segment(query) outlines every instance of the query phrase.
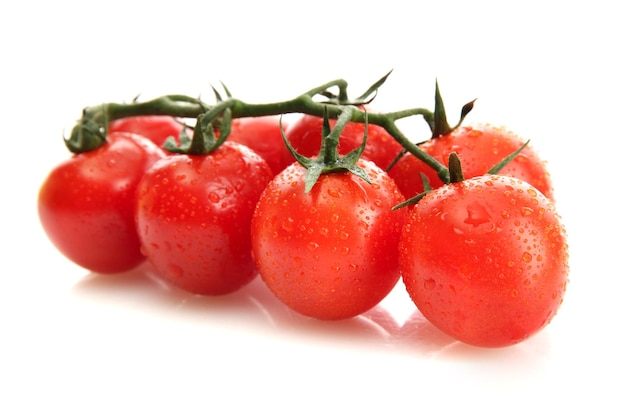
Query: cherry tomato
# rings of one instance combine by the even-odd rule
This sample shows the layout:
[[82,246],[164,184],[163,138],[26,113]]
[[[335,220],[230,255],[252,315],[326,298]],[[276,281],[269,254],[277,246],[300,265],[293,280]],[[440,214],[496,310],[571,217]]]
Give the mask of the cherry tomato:
[[[491,168],[503,159],[521,147],[526,141],[517,135],[501,127],[485,124],[472,126],[462,126],[445,135],[436,138],[419,145],[422,150],[447,166],[450,153],[456,152],[460,160],[465,178],[469,178],[486,174]],[[524,180],[535,187],[550,199],[554,198],[551,179],[545,163],[529,145],[498,173],[511,176]],[[424,174],[433,188],[440,187],[443,183],[436,174],[434,170],[411,154],[405,154],[389,172],[405,196],[410,197],[420,194],[424,191],[423,184],[420,173]]]
[[261,157],[245,146],[227,141],[216,150],[206,155],[173,155],[160,160],[144,176],[138,187],[136,211],[137,225],[142,246],[142,250],[162,278],[174,286],[195,294],[218,295],[233,292],[252,280],[257,274],[251,254],[250,224],[255,205],[264,188],[273,176],[268,165]]
[[[309,157],[315,156],[319,153],[321,144],[320,140],[323,124],[323,118],[311,115],[302,115],[291,123],[285,132],[286,137],[295,150],[302,155]],[[361,158],[371,161],[383,169],[387,168],[403,148],[384,128],[368,123],[368,133],[366,146]],[[365,124],[353,122],[346,125],[339,138],[339,145],[338,150],[340,154],[344,155],[359,147],[363,141],[365,130]],[[287,149],[283,148],[283,160],[293,162],[293,158]],[[334,128],[337,120],[330,120],[330,127]]]
[[392,211],[392,207],[404,199],[393,182],[385,172],[370,161],[360,160],[358,165],[365,169],[373,184],[347,172],[322,174],[309,192],[305,194],[304,179],[306,169],[296,163],[289,166],[272,180],[259,200],[252,222],[252,250],[261,277],[278,299],[294,310],[306,316],[326,320],[350,318],[371,309],[385,297],[399,280],[398,246],[400,233],[407,211],[403,209]]
[[409,218],[402,232],[400,244],[400,263],[404,283],[411,298],[423,315],[442,331],[465,343],[486,347],[501,347],[521,342],[536,333],[550,322],[562,303],[568,277],[568,249],[565,232],[559,217],[550,201],[534,187],[523,181],[512,177],[497,175],[486,175],[443,186],[430,192],[411,209]]
[[111,122],[108,129],[110,133],[115,132],[129,132],[141,135],[151,140],[160,147],[164,146],[165,141],[170,137],[177,139],[185,126],[175,118],[170,116],[156,115],[148,115],[146,116],[138,116],[119,119]]
[[163,151],[147,139],[131,133],[110,133],[105,144],[96,150],[74,155],[53,169],[41,186],[38,197],[38,212],[43,229],[52,242],[68,259],[89,270],[102,273],[121,272],[135,267],[145,259],[142,254],[134,220],[134,198],[137,185],[145,172],[158,160],[164,156]]
[[[285,146],[283,140],[278,116],[265,116],[261,117],[252,117],[233,119],[231,126],[231,131],[227,139],[247,146],[265,159],[274,174],[277,174],[293,162],[293,158],[287,159],[284,156],[284,150]],[[287,123],[283,121],[282,124],[283,129],[286,129]]]

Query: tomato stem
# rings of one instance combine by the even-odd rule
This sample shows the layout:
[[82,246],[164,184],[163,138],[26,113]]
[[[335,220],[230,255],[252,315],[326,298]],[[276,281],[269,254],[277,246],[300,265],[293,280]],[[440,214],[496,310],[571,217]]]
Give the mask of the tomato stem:
[[448,134],[459,127],[461,125],[465,118],[473,108],[474,103],[476,99],[469,102],[464,105],[461,110],[461,114],[459,120],[456,125],[452,126],[451,127],[447,119],[445,107],[438,83],[436,80],[435,93],[435,108],[433,116],[430,120],[427,119],[432,131],[432,139],[437,138]]
[[448,163],[450,175],[450,183],[460,182],[464,180],[464,177],[460,160],[456,152],[452,152],[449,156]]
[[367,116],[365,122],[365,128],[363,140],[359,148],[353,150],[343,157],[338,153],[339,137],[344,128],[352,119],[352,114],[355,108],[351,106],[345,106],[337,121],[332,131],[329,122],[328,113],[324,113],[320,152],[316,158],[309,158],[300,154],[292,147],[284,133],[281,126],[281,131],[284,143],[290,152],[301,165],[306,168],[305,183],[305,193],[308,193],[313,187],[321,175],[337,172],[348,171],[357,176],[370,183],[370,179],[367,173],[364,169],[357,165],[357,163],[364,150],[367,139]]
[[[299,113],[335,119],[342,117],[347,107],[351,107],[350,116],[345,116],[351,122],[363,123],[367,122],[382,127],[409,152],[435,170],[443,182],[449,182],[449,172],[447,167],[423,151],[412,141],[407,138],[398,127],[396,122],[401,119],[414,116],[422,116],[431,127],[435,125],[436,114],[425,108],[420,107],[385,113],[366,114],[360,105],[370,102],[391,72],[389,72],[371,86],[355,100],[349,100],[347,80],[339,79],[322,84],[290,100],[262,104],[248,103],[232,97],[224,85],[227,98],[223,100],[214,88],[218,104],[211,105],[200,100],[186,95],[167,95],[143,102],[135,100],[129,103],[105,103],[97,106],[85,108],[81,119],[74,128],[66,144],[70,151],[77,153],[93,150],[105,142],[107,128],[110,122],[122,118],[149,115],[168,115],[173,117],[195,119],[200,127],[194,130],[194,136],[201,135],[195,142],[181,134],[180,145],[170,142],[167,148],[176,152],[203,153],[220,145],[226,138],[222,133],[216,140],[211,128],[219,128],[221,132],[228,132],[227,124],[222,123],[226,110],[231,118],[254,117]],[[325,99],[318,101],[319,95]],[[333,88],[339,92],[333,93]]]

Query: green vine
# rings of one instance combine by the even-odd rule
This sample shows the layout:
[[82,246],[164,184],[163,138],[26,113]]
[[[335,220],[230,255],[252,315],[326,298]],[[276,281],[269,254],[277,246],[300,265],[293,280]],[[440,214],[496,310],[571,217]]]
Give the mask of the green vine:
[[[194,134],[202,136],[194,141],[186,137],[179,146],[169,143],[169,149],[179,152],[196,152],[205,153],[218,146],[225,140],[228,133],[230,118],[255,117],[298,113],[338,119],[342,114],[352,122],[369,123],[383,127],[405,150],[423,161],[434,170],[444,183],[450,182],[450,173],[447,167],[423,151],[397,127],[397,120],[420,115],[432,128],[436,115],[430,110],[420,107],[385,113],[366,113],[362,106],[371,102],[389,75],[388,73],[355,99],[351,100],[348,94],[348,82],[342,79],[334,80],[312,89],[290,100],[261,104],[248,103],[232,97],[228,89],[223,85],[227,98],[222,100],[216,90],[216,104],[208,104],[199,99],[184,95],[166,95],[144,102],[134,101],[130,103],[106,103],[84,109],[82,117],[74,127],[69,137],[64,140],[69,150],[75,153],[87,152],[95,149],[105,143],[108,124],[115,120],[128,117],[147,115],[167,115],[180,118],[199,119]],[[214,139],[211,127],[218,127],[221,132],[219,139]],[[345,116],[345,109],[351,107],[350,115]],[[330,92],[338,89],[338,93]]]

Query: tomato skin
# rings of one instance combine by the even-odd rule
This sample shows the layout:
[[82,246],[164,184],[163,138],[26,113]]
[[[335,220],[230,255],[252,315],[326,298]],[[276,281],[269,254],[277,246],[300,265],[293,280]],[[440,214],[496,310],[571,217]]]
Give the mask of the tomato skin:
[[[308,157],[314,157],[319,153],[321,145],[323,122],[323,118],[311,115],[302,115],[291,123],[285,132],[288,141],[297,152]],[[363,159],[370,160],[384,170],[388,167],[403,148],[384,128],[368,123],[368,134],[365,149],[361,157]],[[362,144],[364,138],[365,124],[353,122],[347,124],[340,135],[338,150],[340,154],[344,155],[357,148]],[[285,147],[283,159],[290,162],[294,161],[293,157]],[[336,120],[330,119],[331,130],[335,125]]]
[[[456,152],[461,162],[464,178],[470,178],[483,175],[503,159],[521,147],[526,142],[522,138],[500,126],[494,126],[487,124],[478,124],[471,126],[462,126],[443,136],[428,141],[419,145],[422,150],[447,166],[450,153]],[[502,175],[507,175],[524,180],[535,187],[550,199],[554,201],[554,196],[551,179],[545,163],[539,157],[533,148],[528,145],[521,153],[498,173]],[[427,177],[432,188],[441,187],[443,183],[436,174],[434,170],[411,154],[405,154],[389,172],[390,175],[407,198],[420,194],[424,191],[420,172]]]
[[136,211],[137,225],[142,246],[142,250],[163,280],[174,286],[195,294],[208,295],[220,295],[233,292],[251,281],[257,274],[251,254],[250,223],[256,203],[264,188],[273,176],[268,165],[261,157],[245,146],[227,141],[216,150],[207,155],[181,155],[169,156],[156,163],[144,176],[138,188]]
[[[138,134],[149,139],[161,148],[167,139],[171,137],[175,138],[177,143],[180,134],[185,127],[173,117],[162,115],[147,115],[145,116],[136,116],[115,120],[111,122],[108,129],[109,133],[118,132],[129,132]],[[191,136],[191,131],[187,133]]]
[[406,289],[419,310],[439,329],[465,343],[486,347],[502,347],[521,342],[537,332],[550,322],[562,303],[568,277],[568,250],[565,232],[551,202],[535,188],[523,181],[511,177],[495,175],[478,177],[438,188],[425,196],[412,210],[402,233],[400,244],[400,264]]
[[[261,156],[268,164],[275,175],[277,174],[293,162],[293,158],[287,159],[284,156],[285,146],[280,128],[280,118],[277,116],[263,116],[259,117],[250,117],[234,119],[231,124],[231,131],[227,139],[247,146]],[[287,123],[283,121],[282,124],[283,129],[287,129]]]
[[252,223],[252,249],[261,277],[278,299],[294,310],[306,316],[324,320],[337,320],[356,316],[372,308],[385,297],[399,280],[398,246],[401,229],[407,214],[407,209],[392,211],[391,207],[403,201],[403,197],[387,174],[370,161],[360,161],[359,165],[366,169],[374,185],[346,172],[322,175],[309,193],[304,193],[304,168],[294,162],[271,181],[260,199]]
[[164,155],[163,151],[143,137],[129,133],[109,133],[107,141],[103,146],[93,151],[74,155],[54,168],[43,182],[38,195],[38,213],[43,228],[50,240],[63,255],[80,266],[92,271],[102,273],[114,273],[129,270],[144,261],[134,221],[134,199],[136,187],[146,170]]

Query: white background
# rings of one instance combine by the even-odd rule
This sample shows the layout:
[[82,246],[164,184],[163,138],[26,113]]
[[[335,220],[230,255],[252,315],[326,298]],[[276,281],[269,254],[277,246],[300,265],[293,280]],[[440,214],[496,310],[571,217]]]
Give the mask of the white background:
[[[0,416],[63,415],[70,416],[241,415],[448,415],[475,411],[485,415],[566,415],[572,411],[599,416],[626,415],[623,399],[624,357],[624,247],[623,180],[625,67],[623,57],[626,35],[618,2],[414,2],[384,1],[248,2],[70,2],[4,2],[0,8],[2,154],[0,158],[1,179]],[[121,276],[95,276],[67,261],[53,248],[41,230],[36,213],[36,193],[48,170],[68,156],[62,141],[85,105],[175,93],[211,98],[210,85],[223,81],[236,97],[253,103],[288,99],[329,80],[346,78],[354,97],[392,68],[394,72],[375,100],[378,108],[389,110],[432,105],[435,79],[439,81],[452,120],[464,102],[479,98],[467,121],[503,124],[528,139],[549,163],[556,189],[557,205],[569,234],[571,264],[570,285],[560,312],[546,329],[528,341],[507,349],[477,349],[452,341],[421,320],[400,286],[370,315],[339,323],[318,323],[298,317],[279,305],[258,281],[233,296],[207,300],[156,286],[145,267]]]

